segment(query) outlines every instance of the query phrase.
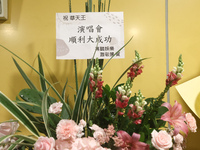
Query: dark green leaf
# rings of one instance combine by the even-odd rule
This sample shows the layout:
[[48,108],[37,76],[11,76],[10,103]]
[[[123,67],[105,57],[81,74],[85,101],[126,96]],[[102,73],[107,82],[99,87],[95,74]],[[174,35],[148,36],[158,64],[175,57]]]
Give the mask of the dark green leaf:
[[24,89],[19,92],[19,96],[25,101],[27,102],[31,102],[37,104],[41,106],[42,101],[43,93],[33,89]]
[[24,79],[30,88],[33,89],[37,90],[37,88],[35,86],[28,77],[22,69],[14,58],[13,59],[13,60],[17,68]]
[[49,128],[48,114],[47,101],[48,90],[46,91],[45,91],[42,102],[42,114],[44,123],[48,136],[48,137],[52,137],[51,134],[51,132]]
[[17,106],[18,105],[23,108],[30,112],[40,114],[42,114],[41,110],[41,106],[30,105],[25,103],[17,102]]
[[[38,55],[38,59],[39,71],[42,76],[44,76],[44,74],[41,58],[40,60],[40,55]],[[47,90],[46,85],[44,78],[43,79],[40,75],[40,84],[43,92],[45,92]]]
[[168,108],[167,108],[163,106],[162,106],[158,108],[158,112],[156,116],[156,118],[161,118],[162,115],[168,111]]
[[24,114],[18,106],[17,108],[17,105],[8,98],[2,93],[0,91],[0,102],[4,107],[5,108],[15,117],[33,134],[37,137],[39,136],[39,133],[37,129],[33,123],[31,121],[25,114],[25,112]]

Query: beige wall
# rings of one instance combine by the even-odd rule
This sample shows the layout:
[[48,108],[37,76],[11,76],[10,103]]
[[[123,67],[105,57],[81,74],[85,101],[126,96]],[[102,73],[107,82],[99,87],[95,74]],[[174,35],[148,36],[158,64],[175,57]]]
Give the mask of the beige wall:
[[[143,74],[134,81],[132,92],[136,92],[140,89],[145,97],[156,97],[165,87],[166,70],[165,17],[165,0],[111,0],[111,6],[110,11],[124,11],[125,42],[129,40],[133,35],[134,37],[130,44],[125,49],[125,59],[113,60],[104,71],[103,77],[104,83],[112,86],[122,72],[131,62],[134,56],[134,50],[138,50],[142,57],[152,57],[144,62],[145,67]],[[36,58],[39,51],[46,68],[45,72],[51,82],[60,82],[54,86],[60,91],[68,77],[70,86],[74,87],[74,78],[73,61],[69,60],[55,60],[56,53],[55,46],[55,13],[60,12],[69,12],[67,0],[9,0],[9,20],[0,23],[0,43],[11,50],[24,59],[33,66],[37,68],[37,63]],[[184,78],[179,82],[182,83],[199,75],[200,58],[198,59],[200,45],[198,39],[200,39],[200,27],[199,17],[200,13],[199,9],[200,1],[196,0],[169,0],[169,50],[169,68],[170,70],[177,65],[177,59],[180,53],[182,53],[185,66]],[[0,68],[1,72],[0,85],[0,90],[10,98],[14,100],[16,96],[22,88],[28,87],[19,74],[12,60],[12,55],[0,47]],[[183,105],[184,111],[190,111],[173,86],[170,93],[170,98],[172,105],[175,99]],[[198,137],[200,133],[190,134],[188,140],[188,149],[198,149]],[[72,0],[72,12],[85,12],[84,0]],[[36,74],[20,61],[18,61],[32,80],[34,80],[35,84],[39,87],[39,80]],[[80,81],[86,65],[85,60],[78,60],[77,64],[79,76]],[[1,114],[0,121],[5,121],[13,117],[0,106],[0,112]],[[72,99],[74,93],[69,87],[66,93],[71,95],[70,98]],[[199,126],[200,121],[196,117]]]

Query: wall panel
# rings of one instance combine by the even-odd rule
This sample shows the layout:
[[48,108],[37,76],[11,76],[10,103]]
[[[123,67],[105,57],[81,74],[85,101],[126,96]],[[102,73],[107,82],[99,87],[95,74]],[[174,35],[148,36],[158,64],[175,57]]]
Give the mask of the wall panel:
[[[183,60],[185,64],[184,67],[185,71],[183,73],[183,77],[181,81],[178,83],[182,83],[200,75],[200,61],[199,57],[200,53],[200,19],[199,21],[200,13],[200,1],[196,0],[189,1],[187,0],[169,0],[169,15],[168,13],[169,19],[169,63],[170,61],[169,68],[170,66],[171,70],[176,62],[176,58],[180,54],[182,54]],[[190,150],[195,150],[199,149],[199,144],[198,144],[200,133],[198,132],[195,134],[189,134],[187,142],[187,149]],[[187,112],[191,111],[184,101],[180,96],[176,90],[175,88],[172,88],[170,92],[170,98],[172,105],[176,99],[181,105],[182,103],[183,109],[183,111]],[[195,114],[192,114],[196,117],[198,126],[200,125],[200,121]]]

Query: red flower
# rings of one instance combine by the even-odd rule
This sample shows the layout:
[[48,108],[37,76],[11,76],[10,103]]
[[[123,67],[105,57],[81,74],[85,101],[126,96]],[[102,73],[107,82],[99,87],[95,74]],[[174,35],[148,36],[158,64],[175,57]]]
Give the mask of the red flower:
[[167,74],[168,78],[166,80],[166,85],[169,85],[171,83],[170,87],[171,86],[178,84],[176,83],[182,78],[177,78],[177,75],[172,71]]
[[128,104],[128,100],[121,101],[117,99],[116,98],[116,102],[115,103],[117,108],[125,108]]
[[120,116],[124,115],[124,112],[120,112],[119,110],[118,115]]
[[142,117],[143,114],[145,110],[142,110],[137,112],[136,109],[137,111],[137,106],[133,105],[131,108],[131,109],[128,110],[127,116],[129,116],[129,119],[133,118],[131,119],[136,119]]
[[140,119],[136,120],[133,122],[136,124],[141,124],[142,122],[142,120]]
[[136,77],[136,76],[141,74],[142,72],[142,68],[145,66],[140,66],[137,64],[132,64],[134,65],[130,68],[130,72],[127,73],[127,74],[128,79],[130,76],[131,80],[134,80],[132,79]]

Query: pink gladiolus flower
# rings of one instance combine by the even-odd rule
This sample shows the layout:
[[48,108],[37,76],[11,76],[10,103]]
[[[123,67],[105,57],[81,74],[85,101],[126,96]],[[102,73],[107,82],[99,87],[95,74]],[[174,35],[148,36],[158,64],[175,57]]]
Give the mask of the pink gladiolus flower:
[[50,137],[51,138],[45,137],[41,137],[43,136],[39,137],[35,144],[34,145],[34,150],[55,150],[55,142],[54,138]]
[[149,150],[149,145],[145,143],[139,141],[140,137],[140,134],[133,133],[131,137],[127,132],[121,130],[117,132],[118,138],[122,140],[124,142],[120,144],[120,148],[125,149],[125,148],[131,150]]
[[76,138],[78,131],[79,133],[79,128],[77,124],[72,120],[64,119],[60,120],[60,121],[57,126],[56,131],[57,138],[60,140],[68,140],[72,141]]
[[197,127],[195,118],[193,117],[191,113],[188,113],[184,116],[186,117],[186,121],[188,126],[191,131],[192,132],[196,132]]
[[179,133],[180,130],[182,130],[187,136],[188,132],[188,128],[185,122],[186,120],[185,116],[184,115],[183,113],[182,115],[182,107],[176,100],[175,103],[173,107],[168,103],[165,103],[161,105],[169,109],[168,110],[168,111],[164,114],[161,116],[161,120],[168,121],[170,125],[173,125],[175,129],[174,128],[174,133],[175,135]]

